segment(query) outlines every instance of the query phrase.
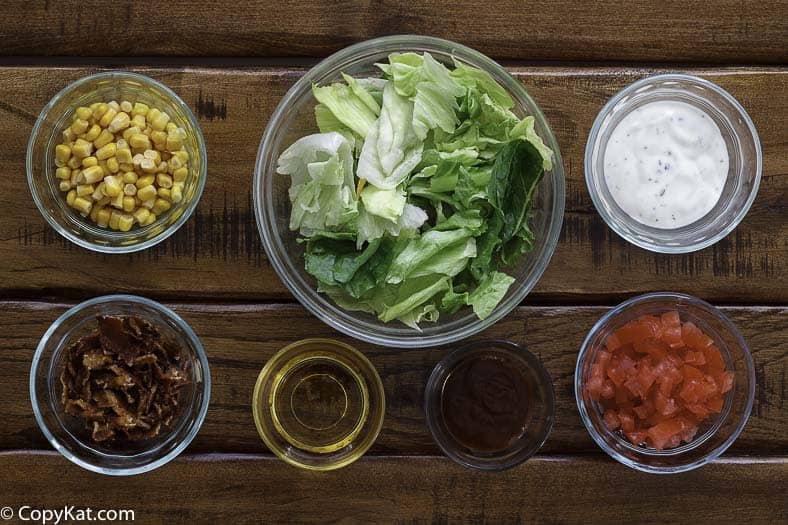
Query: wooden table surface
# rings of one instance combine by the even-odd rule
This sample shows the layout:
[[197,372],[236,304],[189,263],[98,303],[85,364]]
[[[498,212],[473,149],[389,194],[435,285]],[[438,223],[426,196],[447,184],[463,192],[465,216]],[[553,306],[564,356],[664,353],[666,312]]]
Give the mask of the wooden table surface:
[[[135,510],[137,523],[329,521],[536,522],[788,522],[788,275],[788,2],[711,1],[481,2],[318,1],[148,2],[12,2],[0,6],[0,314],[0,506],[60,509],[64,506]],[[477,338],[501,337],[523,344],[541,357],[556,384],[557,420],[548,442],[535,458],[505,473],[488,474],[465,470],[443,457],[427,432],[421,404],[427,375],[449,347],[402,351],[353,341],[315,320],[288,293],[265,258],[253,217],[251,188],[256,151],[267,120],[283,94],[309,66],[342,47],[371,37],[399,33],[433,34],[474,47],[505,64],[544,110],[561,146],[567,178],[566,212],[560,243],[543,278],[522,306]],[[609,459],[592,441],[580,422],[571,387],[578,348],[590,327],[608,308],[633,295],[658,290],[688,292],[723,307],[749,341],[756,365],[757,387],[753,414],[739,439],[720,459],[694,472],[666,477],[635,472]],[[71,245],[47,226],[28,194],[24,163],[27,141],[38,112],[57,91],[77,78],[105,67],[141,71],[172,87],[195,111],[207,142],[209,162],[207,187],[194,216],[172,237],[153,248],[131,255],[99,255]],[[200,434],[178,459],[152,473],[126,478],[110,478],[84,471],[55,453],[35,423],[28,394],[29,363],[37,344],[49,324],[72,303],[116,291],[140,294],[170,304],[197,331],[209,356],[213,381],[211,406]],[[665,70],[701,75],[728,90],[749,112],[760,134],[764,159],[760,191],[748,215],[734,232],[712,247],[689,255],[658,255],[631,246],[615,235],[595,212],[584,182],[583,155],[588,131],[599,109],[613,93],[635,80]],[[328,473],[306,473],[276,460],[256,436],[249,402],[257,372],[276,350],[293,340],[320,335],[351,342],[363,351],[380,371],[387,397],[386,420],[378,441],[366,456],[348,468]]]

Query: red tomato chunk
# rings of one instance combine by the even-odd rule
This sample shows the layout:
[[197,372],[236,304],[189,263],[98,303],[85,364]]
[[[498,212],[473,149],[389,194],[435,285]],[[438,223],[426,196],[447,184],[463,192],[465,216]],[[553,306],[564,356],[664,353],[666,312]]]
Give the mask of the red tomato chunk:
[[681,322],[678,311],[670,311],[658,316],[646,315],[628,323],[609,335],[605,342],[605,348],[598,351],[585,387],[589,397],[600,404],[604,413],[603,419],[611,430],[620,431],[634,445],[652,447],[658,450],[677,447],[694,439],[701,422],[722,410],[725,394],[733,388],[734,374],[726,369],[725,360],[713,340],[692,322]]

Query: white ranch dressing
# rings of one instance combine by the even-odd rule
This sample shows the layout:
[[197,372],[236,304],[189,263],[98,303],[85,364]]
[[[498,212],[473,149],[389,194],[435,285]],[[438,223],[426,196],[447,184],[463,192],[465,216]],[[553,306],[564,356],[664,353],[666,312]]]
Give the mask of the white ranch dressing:
[[627,114],[613,129],[604,153],[604,174],[607,186],[617,204],[632,218],[648,226],[664,229],[680,228],[696,221],[708,213],[719,200],[727,177],[729,164],[728,152],[720,130],[712,118],[697,107],[680,101],[664,100],[646,103]]

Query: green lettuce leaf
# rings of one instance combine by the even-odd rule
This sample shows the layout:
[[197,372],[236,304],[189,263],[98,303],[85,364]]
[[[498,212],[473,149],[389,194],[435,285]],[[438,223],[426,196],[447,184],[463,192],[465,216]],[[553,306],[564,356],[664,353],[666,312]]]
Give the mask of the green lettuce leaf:
[[289,229],[298,230],[303,236],[308,236],[315,232],[341,229],[356,219],[358,214],[353,173],[353,158],[351,146],[347,138],[337,132],[310,135],[301,138],[284,151],[278,159],[277,173],[291,176],[291,184],[289,195],[292,205]]
[[366,211],[371,214],[394,223],[397,223],[404,210],[406,203],[406,194],[402,188],[396,188],[384,190],[371,185],[366,185],[362,191],[360,197]]
[[[321,87],[314,85],[312,89],[313,94],[320,104],[327,108],[337,120],[363,138],[367,136],[379,114],[369,105],[371,97],[362,87],[355,83],[355,90],[346,84],[335,83],[330,85]],[[369,95],[362,98],[357,95],[358,91]]]
[[488,317],[503,298],[511,285],[515,279],[510,276],[500,272],[495,271],[486,275],[479,284],[467,297],[467,303],[472,307],[475,314],[481,319]]

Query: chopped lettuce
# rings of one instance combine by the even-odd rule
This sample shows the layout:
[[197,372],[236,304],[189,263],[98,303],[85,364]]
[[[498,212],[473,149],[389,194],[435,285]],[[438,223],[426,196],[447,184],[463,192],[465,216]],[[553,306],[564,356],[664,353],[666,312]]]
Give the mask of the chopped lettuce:
[[303,237],[306,271],[318,281],[318,289],[343,309],[366,312],[385,322],[398,321],[414,329],[469,306],[481,320],[489,316],[506,295],[514,280],[504,269],[533,248],[535,239],[528,222],[533,194],[545,172],[551,170],[553,153],[537,134],[533,116],[517,117],[513,98],[490,74],[456,60],[450,69],[427,53],[392,53],[387,63],[377,64],[384,78],[356,78],[343,74],[344,82],[312,88],[317,102],[314,117],[321,133],[299,139],[280,156],[277,172],[291,177],[290,197],[292,204],[290,227]]

